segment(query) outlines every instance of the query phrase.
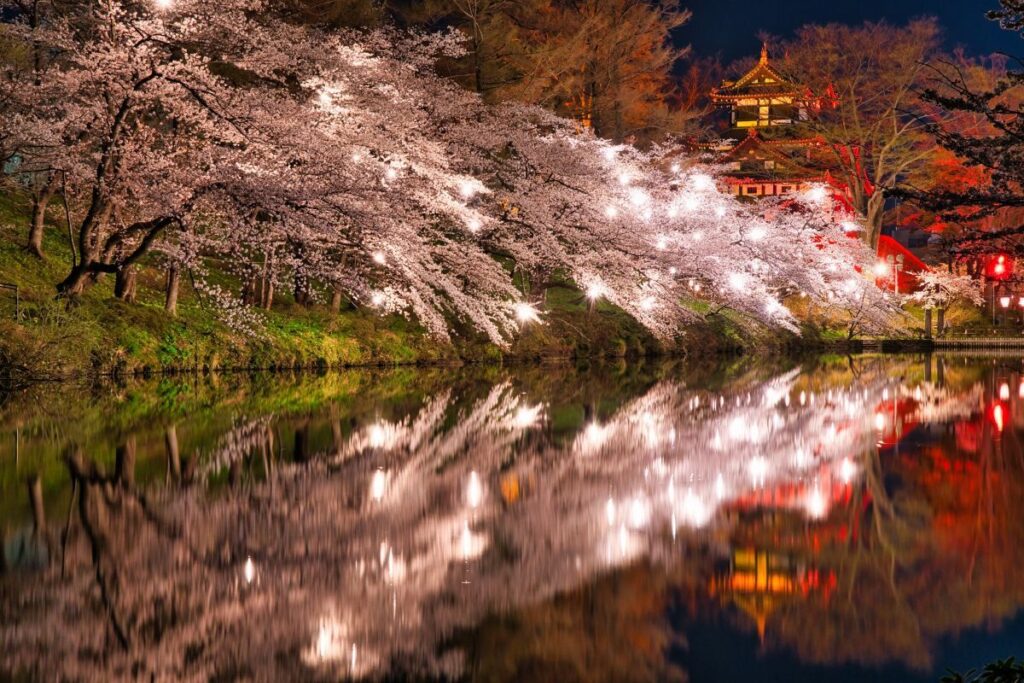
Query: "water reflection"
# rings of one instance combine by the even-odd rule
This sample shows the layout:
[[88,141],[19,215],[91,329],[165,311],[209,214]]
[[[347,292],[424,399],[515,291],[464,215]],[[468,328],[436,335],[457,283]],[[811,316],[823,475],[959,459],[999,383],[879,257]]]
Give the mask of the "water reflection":
[[[5,421],[18,432],[18,453],[1,453],[4,533],[0,636],[7,669],[99,680],[119,677],[168,679],[429,676],[508,680],[601,671],[607,680],[651,680],[684,675],[695,656],[685,637],[693,624],[726,622],[734,633],[756,632],[760,652],[793,652],[804,664],[898,664],[927,674],[943,638],[1015,616],[1024,601],[1024,468],[1018,434],[1024,423],[1020,359],[890,358],[827,361],[787,370],[741,365],[709,371],[670,367],[362,374],[281,382],[281,386],[190,387],[179,404],[135,413],[132,424],[106,422],[87,410],[60,426],[24,402],[7,403]],[[123,396],[142,387],[108,397],[124,413],[142,400]]]

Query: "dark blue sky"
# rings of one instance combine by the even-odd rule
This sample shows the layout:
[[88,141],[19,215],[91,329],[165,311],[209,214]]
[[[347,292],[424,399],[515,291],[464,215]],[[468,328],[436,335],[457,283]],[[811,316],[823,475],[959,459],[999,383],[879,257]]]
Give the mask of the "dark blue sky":
[[677,40],[683,44],[691,44],[697,54],[708,56],[719,54],[726,63],[738,57],[756,55],[760,47],[756,37],[762,29],[774,35],[789,36],[795,28],[806,23],[823,23],[831,21],[850,23],[884,19],[892,23],[903,23],[912,18],[928,15],[938,17],[945,31],[947,47],[963,46],[972,54],[988,54],[1001,51],[1024,57],[1024,40],[985,18],[985,11],[998,7],[998,0],[683,0],[682,4],[690,8],[694,16],[690,23],[678,31]]

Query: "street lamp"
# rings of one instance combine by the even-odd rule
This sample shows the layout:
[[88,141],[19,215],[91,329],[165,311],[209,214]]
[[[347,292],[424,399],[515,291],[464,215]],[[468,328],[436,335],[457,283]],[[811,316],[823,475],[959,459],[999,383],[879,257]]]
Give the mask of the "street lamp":
[[[886,271],[891,268],[893,276],[893,288],[894,294],[899,295],[899,272],[904,270],[904,257],[901,253],[894,255],[885,256]],[[881,269],[876,264],[876,274]]]

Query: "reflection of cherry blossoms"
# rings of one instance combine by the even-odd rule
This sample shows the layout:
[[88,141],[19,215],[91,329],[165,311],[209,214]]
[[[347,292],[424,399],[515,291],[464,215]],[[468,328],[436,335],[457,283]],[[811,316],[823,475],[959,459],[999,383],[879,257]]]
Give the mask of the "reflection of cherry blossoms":
[[[547,407],[519,394],[510,382],[497,383],[476,400],[457,399],[454,391],[438,394],[406,420],[366,419],[332,451],[307,463],[279,464],[269,481],[232,489],[212,498],[206,490],[140,492],[123,478],[74,459],[83,534],[72,535],[64,580],[58,566],[18,596],[4,594],[4,613],[15,617],[0,628],[0,643],[22,666],[87,678],[143,676],[157,680],[205,680],[216,675],[275,680],[303,674],[373,676],[397,669],[436,674],[461,671],[457,653],[438,654],[439,645],[456,629],[476,625],[487,613],[542,600],[587,582],[597,574],[645,555],[664,563],[674,562],[673,541],[726,523],[717,510],[740,500],[795,506],[811,518],[826,516],[837,492],[861,476],[861,455],[875,443],[874,409],[891,388],[883,376],[863,378],[850,387],[816,393],[796,389],[797,372],[717,393],[695,390],[664,380],[602,421],[591,421],[564,444],[547,437]],[[260,452],[265,424],[243,422],[210,460],[226,467],[248,450]]]

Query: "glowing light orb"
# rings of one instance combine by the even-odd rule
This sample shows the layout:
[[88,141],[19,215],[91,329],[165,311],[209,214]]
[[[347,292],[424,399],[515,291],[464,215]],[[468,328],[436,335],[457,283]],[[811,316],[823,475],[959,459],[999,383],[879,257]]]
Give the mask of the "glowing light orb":
[[819,204],[823,203],[827,198],[828,194],[826,189],[821,186],[815,186],[809,190],[806,194],[808,200],[814,203]]
[[682,511],[684,519],[693,527],[702,527],[707,523],[711,516],[710,511],[707,505],[690,490],[684,500],[682,506]]
[[471,471],[466,492],[466,500],[469,507],[475,509],[481,504],[483,496],[483,488],[479,476],[476,471]]
[[749,280],[748,276],[742,273],[734,273],[729,276],[728,281],[729,287],[735,291],[740,292],[744,291],[747,288]]
[[827,502],[824,495],[818,488],[814,488],[807,496],[804,502],[805,508],[809,516],[814,519],[820,519],[826,516],[827,510]]
[[243,566],[243,577],[246,583],[251,584],[255,577],[255,567],[251,557],[248,556]]
[[380,292],[374,292],[371,297],[371,302],[373,306],[378,307],[382,306],[385,302],[386,298],[384,294]]
[[373,261],[379,265],[384,265],[386,262],[386,257],[383,252],[377,251],[372,256]]
[[763,485],[769,469],[769,462],[762,456],[756,456],[749,462],[748,469],[752,481],[756,484]]
[[889,265],[884,261],[877,261],[873,268],[874,272],[877,277],[883,277],[887,275],[889,271]]
[[594,301],[605,296],[607,292],[606,288],[601,283],[593,283],[586,289],[586,297],[592,301]]
[[605,209],[605,214],[607,218],[612,219],[616,218],[619,213],[617,208],[613,206],[610,206]]
[[714,181],[709,175],[703,174],[694,174],[692,177],[693,186],[700,191],[706,191],[712,189],[714,186]]
[[857,473],[857,467],[849,458],[845,458],[840,462],[839,473],[840,478],[844,483],[849,484]]
[[372,500],[379,501],[383,499],[386,491],[387,477],[387,473],[381,469],[377,469],[373,474],[371,480],[369,493]]
[[514,312],[517,319],[521,324],[525,324],[533,322],[540,322],[539,314],[536,308],[530,304],[523,302],[515,303]]

